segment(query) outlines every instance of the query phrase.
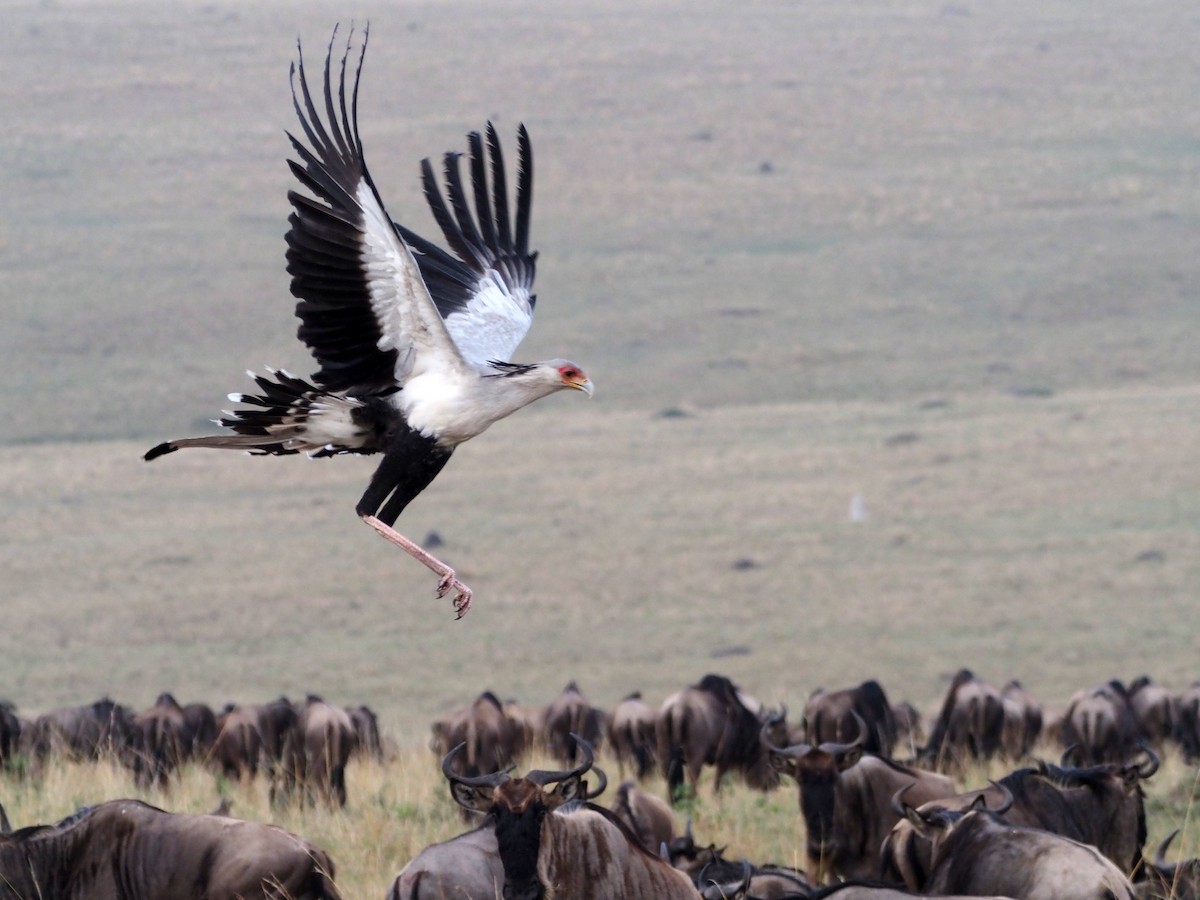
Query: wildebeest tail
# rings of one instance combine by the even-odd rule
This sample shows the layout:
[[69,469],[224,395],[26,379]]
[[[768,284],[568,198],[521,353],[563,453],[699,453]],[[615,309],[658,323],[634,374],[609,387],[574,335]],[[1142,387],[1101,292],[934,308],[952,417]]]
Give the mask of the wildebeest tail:
[[362,400],[324,390],[284,371],[267,369],[267,376],[247,372],[257,385],[261,394],[231,393],[228,398],[249,408],[224,412],[224,417],[214,422],[235,433],[179,439],[162,443],[147,451],[143,458],[148,461],[186,447],[244,450],[256,454],[284,455],[308,452],[321,456],[350,452],[374,452],[375,426],[366,412],[367,404]]
[[668,711],[659,724],[658,745],[659,755],[663,768],[663,773],[667,781],[669,799],[673,804],[681,795],[684,782],[684,748],[686,737],[686,716],[680,715],[679,711],[673,709]]

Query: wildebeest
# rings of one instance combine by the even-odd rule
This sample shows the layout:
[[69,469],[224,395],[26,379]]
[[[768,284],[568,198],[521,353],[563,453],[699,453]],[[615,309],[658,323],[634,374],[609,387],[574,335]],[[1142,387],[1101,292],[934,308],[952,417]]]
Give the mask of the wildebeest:
[[611,751],[617,760],[622,776],[627,764],[633,768],[636,778],[640,781],[645,779],[655,764],[656,735],[655,728],[657,711],[644,701],[640,692],[634,692],[623,699],[613,710],[608,718],[607,735]]
[[349,714],[342,708],[332,705],[315,695],[309,695],[292,731],[285,741],[282,776],[277,785],[273,785],[272,799],[287,799],[298,789],[303,803],[319,799],[328,806],[345,806],[347,799],[345,779],[345,769],[356,748],[356,735]]
[[924,745],[926,737],[920,713],[912,703],[907,701],[902,701],[892,705],[892,716],[896,726],[897,738],[897,746],[903,748],[907,758],[916,758],[919,748]]
[[144,788],[152,785],[164,789],[170,778],[183,764],[190,754],[193,737],[188,727],[183,708],[169,692],[163,692],[157,698],[154,705],[134,716],[132,722],[132,767],[138,784]]
[[926,813],[905,805],[906,817],[933,848],[932,868],[926,890],[927,894],[998,894],[1030,900],[1133,900],[1133,886],[1117,866],[1095,848],[1046,831],[1014,825],[1005,821],[979,801],[965,811],[933,810]]
[[17,755],[22,727],[14,705],[8,701],[0,700],[0,769],[9,766]]
[[1193,763],[1200,759],[1200,680],[1182,693],[1178,699],[1177,712],[1176,738],[1179,742],[1186,762]]
[[1177,829],[1161,842],[1155,854],[1153,863],[1145,863],[1143,867],[1144,880],[1135,884],[1135,891],[1141,900],[1198,900],[1200,896],[1200,859],[1195,858],[1182,860],[1173,864],[1167,863],[1165,857],[1169,845],[1179,833]]
[[568,766],[575,766],[577,749],[571,735],[579,735],[594,748],[598,748],[603,737],[606,718],[602,710],[592,706],[574,681],[570,681],[547,707],[545,722],[545,736],[547,751],[555,759]]
[[466,745],[465,753],[455,758],[455,764],[461,768],[460,775],[473,775],[507,768],[515,763],[521,739],[513,723],[505,714],[500,700],[491,691],[484,691],[468,706],[453,712],[433,723],[431,746],[442,758],[454,747],[461,743]]
[[1133,680],[1128,689],[1127,698],[1138,732],[1139,738],[1161,752],[1167,739],[1174,737],[1177,728],[1178,714],[1178,700],[1172,692],[1146,675]]
[[52,754],[78,761],[99,759],[105,757],[127,761],[133,730],[132,724],[133,714],[128,708],[105,697],[89,705],[59,708],[37,717],[28,727],[21,730],[20,749],[29,761],[32,770],[36,776]]
[[884,758],[862,755],[867,730],[864,723],[857,738],[851,743],[828,742],[815,747],[804,743],[784,748],[771,747],[772,761],[798,783],[799,802],[805,824],[808,876],[815,885],[832,878],[876,878],[881,874],[879,848],[899,817],[889,802],[894,792],[909,784],[912,798],[919,803],[955,794],[954,782],[946,776],[906,766]]
[[532,771],[516,779],[501,771],[468,778],[455,773],[452,757],[463,749],[460,744],[441,764],[455,801],[465,808],[492,817],[504,874],[504,900],[539,900],[550,895],[578,900],[610,900],[615,897],[653,897],[657,900],[694,900],[698,894],[686,875],[642,848],[609,811],[581,800],[585,790],[582,779],[593,763],[593,749],[579,735],[572,736],[583,760],[569,771]]
[[784,727],[784,713],[765,713],[757,708],[752,709],[746,698],[728,678],[709,673],[697,684],[668,697],[660,708],[656,725],[656,741],[659,766],[668,783],[669,798],[674,802],[679,799],[686,774],[687,783],[694,794],[703,765],[715,766],[714,793],[719,793],[723,776],[730,771],[738,770],[753,789],[767,790],[778,785],[779,776],[771,761],[762,737],[765,724],[769,735]]
[[410,861],[398,874],[388,894],[388,900],[502,900],[504,873],[495,832],[495,818],[488,816],[474,829],[449,840],[428,846]]
[[273,770],[283,763],[285,744],[296,727],[299,711],[286,696],[280,696],[276,700],[251,707],[256,713],[258,728],[262,743],[262,752],[268,767]]
[[260,766],[266,761],[264,743],[260,729],[260,716],[258,707],[232,706],[224,710],[218,720],[218,729],[211,753],[212,764],[226,779],[242,781],[253,780]]
[[292,900],[337,900],[333,864],[326,853],[306,840],[275,826],[212,815],[176,815],[135,800],[113,800],[76,813],[57,825],[27,827],[0,837],[0,898],[54,898],[58,900],[112,900],[117,897],[144,900],[208,900],[212,898],[288,898]]
[[850,742],[858,732],[858,719],[867,724],[867,736],[862,748],[864,752],[879,756],[891,756],[897,739],[897,730],[893,712],[883,688],[877,681],[868,680],[856,687],[832,691],[818,689],[810,695],[804,710],[805,732],[804,742],[813,745],[832,742]]
[[1003,722],[1001,742],[1001,749],[1004,756],[1011,760],[1022,759],[1029,756],[1041,734],[1043,725],[1043,714],[1042,707],[1019,681],[1013,679],[1001,690],[1001,700],[1003,712]]
[[[489,815],[476,827],[449,840],[427,846],[405,865],[394,881],[388,895],[389,900],[495,900],[502,898],[504,871],[499,854],[495,817]],[[586,784],[582,785],[584,799],[591,799],[603,793],[607,785],[607,779],[599,769],[592,769],[601,777],[595,791],[589,791]]]
[[376,713],[366,705],[360,705],[346,710],[350,717],[356,738],[356,752],[365,758],[381,763],[384,759],[384,749]]
[[1138,729],[1125,687],[1115,680],[1093,688],[1082,690],[1073,695],[1063,718],[1060,737],[1065,747],[1074,748],[1078,760],[1085,765],[1110,762],[1121,763],[1133,756],[1137,749]]
[[217,735],[217,725],[216,716],[212,708],[201,702],[185,704],[182,708],[186,732],[190,737],[190,746],[186,748],[188,758],[200,761],[207,760],[210,754]]
[[[1036,766],[1013,771],[989,787],[927,802],[918,809],[924,815],[939,810],[962,812],[980,801],[995,812],[1003,807],[1002,818],[1011,824],[1044,830],[1093,846],[1126,873],[1135,873],[1140,862],[1146,837],[1144,797],[1140,782],[1154,774],[1159,763],[1153,753],[1145,763],[1119,766],[1111,764],[1087,768],[1062,767],[1040,762]],[[910,890],[923,890],[928,884],[932,855],[930,845],[905,817],[896,824],[885,841],[881,853],[884,877],[902,880]]]
[[1004,712],[1000,694],[994,687],[979,679],[970,670],[962,669],[954,676],[921,758],[940,771],[960,767],[968,760],[988,760],[1000,751],[1004,724]]
[[661,799],[642,790],[631,780],[621,783],[610,806],[611,811],[628,829],[648,852],[658,854],[662,845],[669,844],[675,836],[675,821],[671,808]]

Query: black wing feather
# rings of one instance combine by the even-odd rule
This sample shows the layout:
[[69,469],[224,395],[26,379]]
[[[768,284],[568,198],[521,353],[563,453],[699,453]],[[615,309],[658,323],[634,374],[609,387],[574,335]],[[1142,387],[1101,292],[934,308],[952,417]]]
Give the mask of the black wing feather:
[[354,194],[365,183],[382,209],[377,190],[365,165],[357,123],[358,86],[369,36],[365,30],[348,105],[347,100],[348,63],[353,34],[347,40],[334,97],[333,47],[336,29],[327,49],[324,71],[323,117],[308,85],[301,52],[291,71],[294,107],[307,145],[291,133],[287,134],[299,159],[288,164],[301,185],[317,199],[290,190],[287,196],[294,210],[289,219],[287,270],[292,277],[291,290],[298,301],[295,312],[301,322],[297,335],[311,350],[321,369],[312,376],[316,383],[330,390],[386,387],[394,383],[397,350],[379,350],[382,329],[371,306],[367,275],[360,262],[363,216]]

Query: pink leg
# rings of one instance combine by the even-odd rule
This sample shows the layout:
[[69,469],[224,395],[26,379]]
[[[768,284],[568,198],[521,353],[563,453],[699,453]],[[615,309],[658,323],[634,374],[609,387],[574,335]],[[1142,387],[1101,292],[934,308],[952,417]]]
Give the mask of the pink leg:
[[443,598],[451,589],[458,593],[453,602],[457,618],[461,619],[471,607],[472,593],[470,588],[457,579],[454,570],[424,549],[372,515],[362,516],[363,520],[387,540],[396,545],[437,574],[441,576],[436,595]]

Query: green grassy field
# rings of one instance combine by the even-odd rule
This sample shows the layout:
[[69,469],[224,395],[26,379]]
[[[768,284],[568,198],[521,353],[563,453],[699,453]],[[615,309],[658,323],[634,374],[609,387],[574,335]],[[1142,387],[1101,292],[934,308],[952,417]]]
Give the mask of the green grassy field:
[[[811,690],[879,678],[891,695],[931,710],[962,665],[997,683],[1018,676],[1052,709],[1079,687],[1147,672],[1176,689],[1199,677],[1194,613],[1200,593],[1200,254],[1200,70],[1194,64],[1200,21],[1179,2],[897,3],[364,3],[60,2],[0,2],[9,42],[0,57],[0,159],[6,191],[0,222],[0,691],[26,715],[108,694],[141,708],[163,690],[216,705],[317,691],[336,704],[370,703],[405,748],[423,744],[431,718],[488,688],[528,703],[546,703],[571,678],[602,707],[639,688],[652,703],[712,670],[797,711]],[[429,574],[357,522],[352,509],[371,472],[371,460],[266,460],[194,451],[144,465],[139,454],[161,440],[199,432],[264,363],[307,372],[283,269],[290,100],[286,73],[299,35],[311,62],[320,58],[334,21],[372,23],[359,107],[366,154],[392,216],[429,233],[416,175],[419,158],[465,147],[463,135],[492,118],[509,144],[519,120],[530,126],[538,163],[533,242],[539,247],[539,318],[519,358],[573,357],[593,376],[596,398],[553,397],[468,444],[398,523],[414,539],[438,532],[445,557],[476,590],[476,608],[457,624]],[[382,775],[386,804],[421,809],[437,789]],[[372,843],[407,814],[369,824],[355,817],[328,823]],[[408,851],[383,849],[367,897]],[[57,800],[29,817],[65,815]],[[856,494],[870,515],[850,521]]]

